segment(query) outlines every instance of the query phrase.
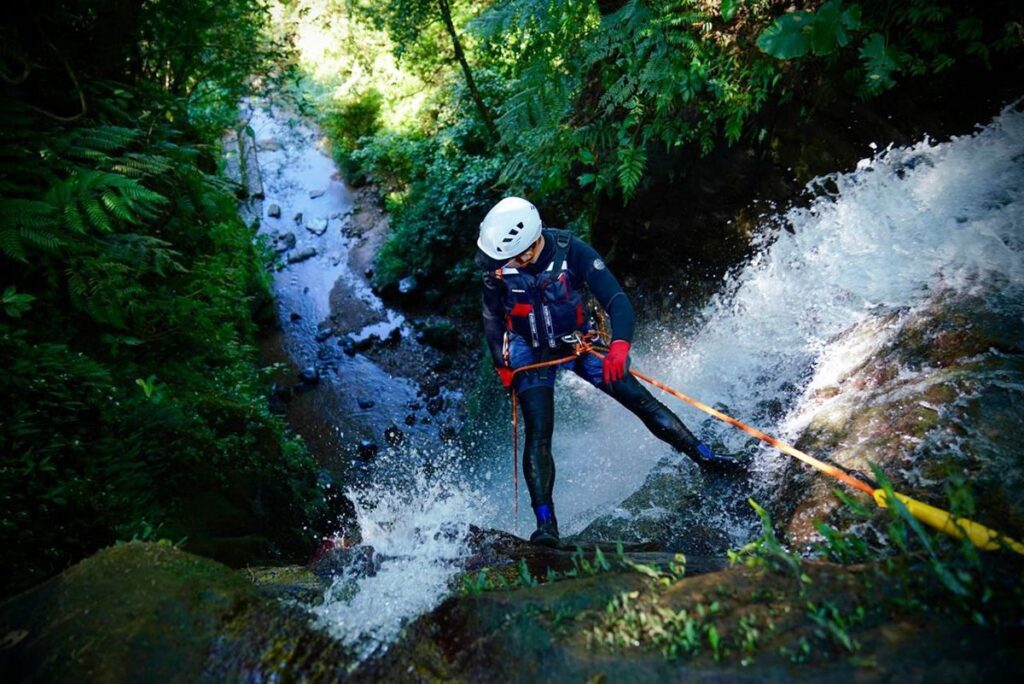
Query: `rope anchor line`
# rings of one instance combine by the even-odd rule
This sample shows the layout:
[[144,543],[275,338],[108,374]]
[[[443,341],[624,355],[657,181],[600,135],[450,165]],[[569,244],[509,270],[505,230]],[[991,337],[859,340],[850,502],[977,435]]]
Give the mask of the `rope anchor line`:
[[[748,433],[778,450],[805,463],[850,487],[869,495],[879,508],[888,508],[890,503],[884,489],[874,487],[840,468],[822,461],[687,395],[643,373],[631,368],[629,372],[636,377],[666,392],[721,421]],[[1024,544],[970,519],[955,516],[949,512],[894,491],[894,496],[914,518],[935,529],[956,539],[968,538],[976,547],[985,550],[1009,549],[1024,556]],[[603,359],[604,355],[599,351],[607,349],[593,345],[596,335],[575,333],[566,340],[573,343],[573,354],[554,360],[527,365],[513,370],[513,377],[520,372],[557,365],[589,353]],[[518,403],[514,387],[512,393],[513,433],[513,468],[515,512],[518,519]]]

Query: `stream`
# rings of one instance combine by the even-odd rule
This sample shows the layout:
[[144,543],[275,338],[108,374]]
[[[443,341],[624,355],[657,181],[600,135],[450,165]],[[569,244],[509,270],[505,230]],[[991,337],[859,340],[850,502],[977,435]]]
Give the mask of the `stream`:
[[[1009,108],[974,134],[939,143],[926,140],[907,148],[877,149],[853,170],[816,179],[807,187],[816,197],[807,205],[764,219],[757,234],[755,256],[726,275],[713,298],[697,316],[680,310],[678,322],[651,326],[640,320],[633,355],[634,367],[788,442],[799,438],[813,394],[856,365],[888,338],[885,327],[851,342],[842,333],[887,313],[922,306],[940,292],[993,291],[1007,303],[1024,301],[1024,113]],[[353,193],[340,179],[315,127],[278,107],[257,106],[250,112],[266,198],[248,208],[261,218],[260,231],[283,257],[273,283],[279,306],[280,333],[267,344],[291,370],[313,369],[320,382],[287,403],[288,418],[327,470],[346,474],[363,545],[372,547],[381,561],[375,573],[339,577],[321,605],[311,608],[319,625],[366,657],[393,642],[405,621],[434,608],[451,590],[450,583],[467,553],[470,525],[528,536],[533,527],[525,487],[520,487],[519,515],[512,510],[509,420],[504,405],[494,413],[494,438],[460,448],[438,442],[438,422],[401,426],[407,439],[391,445],[383,435],[422,398],[415,381],[387,372],[361,353],[348,355],[325,323],[332,315],[332,290],[376,313],[371,324],[347,331],[353,340],[412,335],[401,314],[387,309],[349,264],[356,239],[344,231],[353,216]],[[673,532],[685,541],[698,527],[714,529],[709,548],[722,553],[755,537],[759,522],[745,503],[747,495],[769,504],[777,495],[787,460],[783,455],[677,401],[662,397],[694,432],[723,451],[750,459],[751,481],[725,488],[703,480],[699,469],[649,434],[637,419],[579,379],[565,375],[557,392],[554,446],[558,469],[554,495],[563,535],[639,534],[637,524],[671,515],[657,505],[624,507],[623,500],[660,477],[688,491],[693,510]],[[380,445],[371,459],[352,446],[368,441]]]

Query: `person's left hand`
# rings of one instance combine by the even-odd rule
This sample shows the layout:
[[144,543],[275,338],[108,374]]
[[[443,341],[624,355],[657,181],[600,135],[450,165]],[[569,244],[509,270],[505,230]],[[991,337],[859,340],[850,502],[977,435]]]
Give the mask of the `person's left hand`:
[[603,379],[605,384],[610,384],[618,381],[622,379],[626,371],[626,365],[631,344],[624,340],[614,340],[610,345],[608,353],[605,356],[603,362]]

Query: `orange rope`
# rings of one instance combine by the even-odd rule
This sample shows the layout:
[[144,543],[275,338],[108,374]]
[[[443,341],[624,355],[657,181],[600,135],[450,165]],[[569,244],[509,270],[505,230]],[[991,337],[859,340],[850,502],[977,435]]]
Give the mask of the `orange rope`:
[[[817,459],[802,451],[797,449],[737,420],[650,377],[631,368],[630,373],[656,387],[678,398],[700,410],[718,419],[742,430],[765,442],[784,453],[792,456],[858,490],[873,496],[874,488],[862,481],[855,478],[841,469]],[[590,348],[589,352],[603,359],[602,354]]]
[[518,525],[518,423],[517,400],[517,394],[513,388],[512,395],[513,442],[513,457],[512,461],[513,471],[514,493],[514,510],[516,525]]
[[[853,488],[868,494],[882,507],[887,507],[886,492],[856,478],[840,468],[824,462],[739,421],[636,370],[630,369],[631,374],[708,414],[745,432]],[[996,531],[964,518],[954,518],[950,513],[922,503],[897,493],[896,497],[907,507],[911,515],[934,528],[957,538],[968,537],[978,548],[991,549],[1007,546],[1018,553],[1024,554],[1024,545],[1006,537]],[[573,348],[573,355],[555,360],[533,364],[513,370],[513,374],[523,371],[560,364],[580,356],[584,353],[590,353],[602,360],[605,356],[596,349],[607,351],[605,347],[594,348],[595,336],[591,334],[581,337],[576,333]],[[515,508],[518,517],[518,452],[517,397],[514,388],[512,394],[513,420],[513,456],[515,491]]]

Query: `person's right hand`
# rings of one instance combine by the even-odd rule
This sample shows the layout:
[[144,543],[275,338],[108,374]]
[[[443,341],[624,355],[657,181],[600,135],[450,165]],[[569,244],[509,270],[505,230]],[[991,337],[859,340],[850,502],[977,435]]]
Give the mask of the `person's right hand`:
[[496,366],[495,370],[499,377],[503,387],[507,389],[511,387],[514,376],[514,372],[512,368],[501,366]]

